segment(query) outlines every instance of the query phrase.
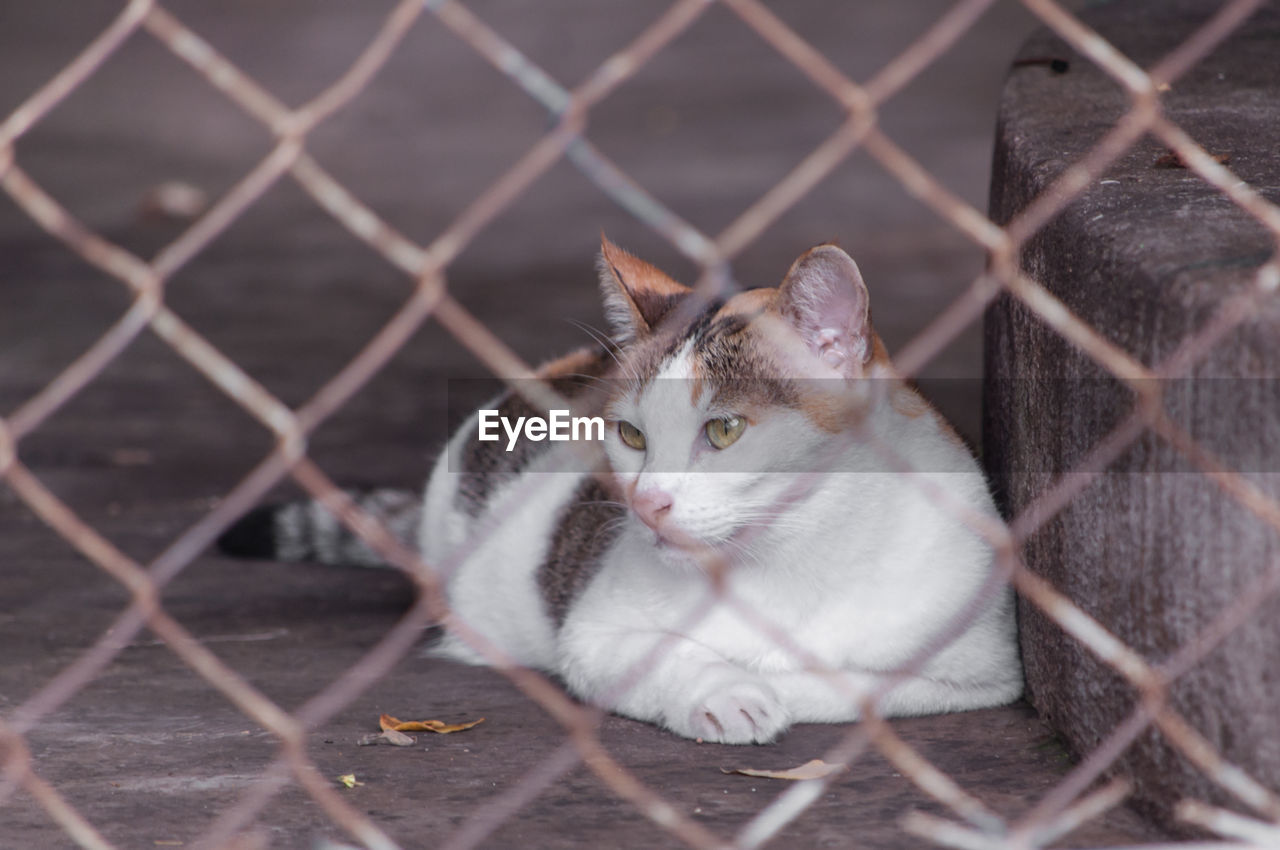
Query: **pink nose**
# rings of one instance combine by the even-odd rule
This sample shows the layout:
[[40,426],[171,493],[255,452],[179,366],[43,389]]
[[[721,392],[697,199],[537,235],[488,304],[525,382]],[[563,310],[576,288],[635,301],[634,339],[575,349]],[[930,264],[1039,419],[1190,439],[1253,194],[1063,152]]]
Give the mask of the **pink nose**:
[[658,489],[650,489],[635,494],[632,501],[632,508],[645,524],[654,530],[658,530],[659,525],[672,508],[673,498],[668,492]]

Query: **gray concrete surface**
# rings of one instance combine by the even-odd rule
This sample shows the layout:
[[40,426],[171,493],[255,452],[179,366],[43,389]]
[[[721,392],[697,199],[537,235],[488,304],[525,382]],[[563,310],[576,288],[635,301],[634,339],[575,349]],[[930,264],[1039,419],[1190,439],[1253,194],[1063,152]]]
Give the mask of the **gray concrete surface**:
[[[28,734],[36,769],[118,847],[190,841],[242,795],[276,750],[274,742],[144,632],[96,680]],[[838,124],[838,112],[728,12],[716,7],[593,114],[590,137],[662,200],[701,228],[722,229]],[[242,477],[270,446],[266,433],[156,340],[145,334],[117,363],[20,446],[20,456],[58,496],[130,555],[146,563]],[[299,404],[351,356],[405,298],[409,283],[284,181],[171,282],[170,305],[287,403]],[[407,847],[432,847],[564,743],[563,730],[496,673],[411,657],[314,733],[309,751],[327,777],[354,772],[365,784],[343,794]],[[148,257],[182,228],[138,215],[143,196],[161,180],[184,180],[218,196],[268,150],[268,136],[143,34],[18,144],[20,163],[90,227]],[[412,238],[427,241],[540,136],[545,116],[521,93],[430,19],[420,23],[369,91],[315,134],[314,156]],[[239,562],[206,554],[165,589],[165,607],[207,646],[285,708],[296,707],[360,658],[411,603],[410,587],[395,574]],[[600,324],[592,261],[600,231],[683,277],[692,268],[565,164],[558,166],[486,231],[449,270],[457,295],[521,354],[535,360],[586,341],[573,321]],[[980,270],[983,256],[859,153],[780,221],[734,265],[744,284],[774,283],[801,249],[834,237],[857,257],[871,288],[876,321],[892,348],[901,345]],[[0,490],[0,715],[8,716],[101,635],[125,603],[127,594]],[[3,199],[0,212],[0,411],[11,412],[96,339],[128,304],[123,287],[83,265]],[[313,456],[340,483],[416,486],[447,429],[445,382],[481,368],[436,326],[428,325],[386,371],[314,437]],[[958,193],[980,207],[986,194],[995,101],[1009,59],[1031,22],[1006,2],[883,110],[885,129]],[[375,30],[386,3],[215,4],[177,0],[167,5],[288,103],[300,103],[336,77]],[[720,766],[786,767],[818,756],[843,730],[802,726],[775,747],[744,749],[698,746],[637,723],[607,718],[602,737],[620,762],[687,813],[726,836],[781,790],[775,783],[721,775]],[[898,731],[994,809],[1011,816],[1027,809],[1068,769],[1062,749],[1025,704],[1011,708],[899,722]],[[648,4],[525,3],[489,0],[471,6],[561,80],[572,84],[657,14]],[[669,846],[672,841],[578,767],[496,830],[484,847]],[[879,757],[858,762],[775,846],[907,846],[898,818],[930,803]],[[5,3],[0,9],[0,113],[7,113],[104,26],[117,4]],[[857,79],[876,71],[949,5],[944,2],[840,4],[804,0],[777,11]],[[275,799],[258,821],[269,847],[303,847],[338,832],[296,788]],[[488,718],[481,728],[402,749],[355,747],[383,711],[403,717]],[[66,847],[70,840],[21,792],[0,808],[0,847]],[[1071,837],[1078,844],[1125,844],[1152,836],[1151,830],[1122,808]],[[977,328],[929,367],[930,376],[975,378],[981,370]],[[979,402],[973,383],[943,381],[940,402],[976,440]]]
[[[1153,664],[1166,660],[1253,585],[1280,557],[1278,535],[1166,444],[1149,433],[1028,542],[1026,561]],[[1224,196],[1174,161],[1159,142],[1148,138],[1130,151],[1030,244],[1024,267],[1104,336],[1149,366],[1158,364],[1208,321],[1225,297],[1247,288],[1274,249],[1274,237]],[[1006,300],[988,315],[987,460],[1009,510],[1016,513],[1077,462],[1133,409],[1133,395],[1028,313]],[[1275,380],[1280,302],[1267,297],[1182,380],[1164,382],[1170,416],[1224,463],[1273,496],[1280,494],[1280,389]],[[1005,221],[1091,145],[1128,107],[1120,87],[1055,40],[1043,36],[1028,44],[1022,55],[1068,59],[1071,69],[1058,75],[1045,67],[1022,67],[1011,77],[1002,102],[992,206],[996,221]],[[1280,202],[1280,74],[1280,9],[1270,3],[1163,98],[1167,115],[1273,203]],[[1271,598],[1239,630],[1184,675],[1172,690],[1172,703],[1220,754],[1273,788],[1280,784],[1275,672],[1280,641],[1280,599]],[[1094,749],[1134,707],[1135,690],[1028,604],[1021,611],[1024,655],[1032,701],[1079,753]],[[1120,4],[1090,12],[1089,21],[1144,66],[1157,61],[1215,9],[1214,3]],[[1145,809],[1162,819],[1182,797],[1229,799],[1160,736],[1148,733],[1127,750],[1115,771],[1133,775]],[[1168,23],[1160,29],[1150,26],[1155,13]]]

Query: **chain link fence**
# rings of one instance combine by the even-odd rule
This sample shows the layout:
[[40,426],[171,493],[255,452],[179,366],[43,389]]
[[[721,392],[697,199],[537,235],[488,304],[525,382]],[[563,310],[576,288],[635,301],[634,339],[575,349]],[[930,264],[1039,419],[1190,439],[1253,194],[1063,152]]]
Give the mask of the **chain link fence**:
[[[0,421],[0,475],[21,501],[84,556],[125,588],[132,599],[106,634],[0,722],[4,772],[0,802],[21,790],[34,799],[80,848],[114,847],[37,767],[25,736],[93,681],[145,627],[278,743],[279,754],[238,804],[220,813],[197,844],[228,848],[272,798],[294,783],[355,841],[372,849],[401,846],[341,794],[307,754],[307,733],[380,679],[413,648],[424,626],[440,622],[494,659],[498,653],[448,610],[438,574],[352,503],[307,454],[308,437],[374,377],[430,317],[504,381],[525,383],[535,371],[458,302],[448,283],[449,267],[478,234],[551,168],[566,159],[605,194],[699,266],[705,292],[732,281],[728,264],[856,150],[865,151],[912,194],[989,255],[988,269],[894,358],[901,375],[913,376],[1005,293],[1135,392],[1132,414],[1083,461],[1087,469],[1102,469],[1143,434],[1154,431],[1260,521],[1280,531],[1280,506],[1246,477],[1226,468],[1165,415],[1156,380],[1184,375],[1280,283],[1280,253],[1258,268],[1251,290],[1224,298],[1216,314],[1165,361],[1149,368],[1080,319],[1019,267],[1021,247],[1148,133],[1280,241],[1280,212],[1162,113],[1161,93],[1247,19],[1261,0],[1227,1],[1195,34],[1151,68],[1140,68],[1052,0],[1021,0],[1027,9],[1123,87],[1132,105],[1085,158],[1070,165],[1052,186],[1002,228],[951,192],[881,130],[876,112],[966,33],[994,0],[960,0],[899,56],[864,83],[852,80],[757,0],[719,0],[841,109],[841,125],[718,235],[703,234],[653,197],[584,135],[588,114],[714,5],[710,0],[680,0],[667,8],[630,42],[572,88],[560,83],[524,56],[500,30],[457,1],[405,0],[339,79],[299,108],[289,108],[157,1],[132,0],[86,49],[0,123],[0,182],[13,201],[70,251],[127,287],[132,305],[97,341],[51,382]],[[161,589],[279,482],[290,477],[416,582],[415,606],[365,657],[299,708],[286,712],[196,638],[161,604]],[[917,838],[960,849],[1040,847],[1125,799],[1126,782],[1096,782],[1131,741],[1151,727],[1252,814],[1247,816],[1188,799],[1178,809],[1187,822],[1258,847],[1280,845],[1280,796],[1228,762],[1166,702],[1173,681],[1251,617],[1280,583],[1277,567],[1160,666],[1149,662],[1021,563],[1020,545],[1086,486],[1086,478],[1067,474],[1007,525],[962,515],[996,550],[1000,576],[1075,640],[1108,664],[1141,694],[1132,716],[1024,816],[1009,822],[932,764],[876,714],[876,704],[893,682],[864,698],[865,721],[853,725],[824,760],[845,765],[875,749],[953,816],[910,813],[902,827]],[[151,38],[172,52],[271,134],[273,148],[185,232],[147,261],[81,224],[25,170],[14,145],[132,38]],[[270,432],[275,446],[237,486],[147,565],[128,556],[59,498],[18,456],[21,443],[106,370],[147,328]],[[279,181],[293,180],[315,203],[414,281],[413,292],[374,338],[303,405],[291,409],[191,327],[166,301],[165,285]],[[551,114],[550,129],[427,245],[418,244],[397,231],[307,152],[308,135],[357,97],[393,56],[412,27],[431,16]],[[617,762],[598,734],[599,717],[539,673],[509,668],[503,674],[565,727],[569,742],[507,793],[486,802],[447,842],[450,847],[473,847],[579,761],[616,794],[682,843],[697,848],[762,846],[803,813],[833,782],[832,776],[799,783],[764,807],[737,835],[716,835]],[[739,610],[750,621],[772,628],[761,612]]]

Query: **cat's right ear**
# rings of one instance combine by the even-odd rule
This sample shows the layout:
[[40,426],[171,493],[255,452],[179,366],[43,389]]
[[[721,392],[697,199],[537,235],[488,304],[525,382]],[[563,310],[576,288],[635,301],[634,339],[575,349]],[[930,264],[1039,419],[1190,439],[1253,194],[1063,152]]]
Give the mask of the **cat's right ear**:
[[860,375],[874,348],[870,324],[868,291],[856,264],[851,257],[835,245],[825,243],[803,254],[793,265],[779,288],[776,307],[799,334],[813,356],[829,367],[851,378]]
[[603,234],[599,266],[600,284],[606,318],[612,327],[614,343],[622,346],[651,333],[661,321],[691,290],[673,280],[653,266],[637,258],[613,244]]

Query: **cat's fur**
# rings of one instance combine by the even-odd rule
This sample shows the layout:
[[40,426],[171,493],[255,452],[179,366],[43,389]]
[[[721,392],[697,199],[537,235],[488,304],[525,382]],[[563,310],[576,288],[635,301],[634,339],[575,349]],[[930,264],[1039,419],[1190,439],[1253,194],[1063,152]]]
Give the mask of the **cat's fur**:
[[[606,313],[615,334],[609,351],[571,354],[540,369],[559,391],[585,399],[592,387],[605,387],[607,475],[555,471],[569,449],[562,444],[525,442],[517,452],[477,441],[475,416],[458,430],[430,476],[419,519],[414,505],[392,500],[401,529],[417,522],[416,541],[426,562],[444,570],[453,614],[516,663],[557,674],[577,697],[690,737],[732,743],[768,742],[794,723],[856,721],[859,698],[903,664],[973,598],[993,570],[991,547],[926,492],[929,487],[973,512],[995,516],[990,495],[974,459],[940,416],[910,388],[898,382],[869,412],[850,404],[850,392],[891,371],[886,351],[869,323],[867,290],[853,260],[833,245],[818,246],[798,259],[779,288],[745,291],[723,302],[700,305],[687,288],[605,241],[600,267]],[[1011,594],[1004,588],[962,634],[889,692],[878,705],[884,715],[909,715],[970,709],[1010,702],[1023,690]],[[247,521],[274,553],[331,560],[369,560],[362,547],[318,542],[331,522],[304,505]],[[735,442],[719,450],[708,441],[707,422],[728,417],[747,423]],[[448,633],[437,652],[466,663],[490,662],[457,634]],[[627,421],[644,435],[643,450],[624,443],[614,422]],[[513,416],[533,411],[519,396],[509,395],[492,405]],[[919,470],[905,477],[861,433]]]

